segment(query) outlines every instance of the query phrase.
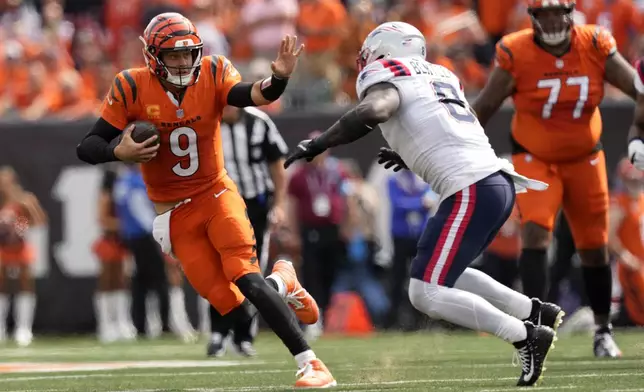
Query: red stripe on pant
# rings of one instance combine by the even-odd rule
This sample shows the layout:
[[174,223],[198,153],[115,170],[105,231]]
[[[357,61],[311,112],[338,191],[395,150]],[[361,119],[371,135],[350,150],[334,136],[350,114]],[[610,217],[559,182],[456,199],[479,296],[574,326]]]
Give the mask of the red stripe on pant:
[[[453,261],[458,251],[464,235],[473,214],[476,198],[476,185],[474,184],[455,194],[455,199],[453,208],[442,230],[424,274],[424,281],[441,285],[444,283]],[[438,278],[432,281],[434,275],[437,268],[439,268],[438,274]],[[449,233],[455,231],[453,240],[449,241]]]

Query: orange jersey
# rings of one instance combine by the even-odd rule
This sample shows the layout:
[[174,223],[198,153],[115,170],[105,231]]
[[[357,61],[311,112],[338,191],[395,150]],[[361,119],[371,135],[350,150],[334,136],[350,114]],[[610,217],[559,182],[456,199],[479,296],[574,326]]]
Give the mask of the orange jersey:
[[644,223],[644,194],[640,194],[638,198],[634,199],[629,195],[622,193],[617,193],[611,196],[611,203],[618,206],[623,213],[624,217],[617,233],[620,241],[624,248],[641,260],[644,260],[644,243],[642,235],[642,226]]
[[602,123],[598,107],[604,95],[605,62],[617,51],[615,41],[611,34],[603,28],[592,25],[573,26],[570,51],[560,57],[555,57],[544,50],[534,41],[532,29],[526,29],[506,36],[497,44],[496,64],[511,74],[515,81],[515,90],[512,96],[516,110],[512,125],[512,135],[515,141],[533,155],[546,162],[565,162],[589,155],[595,148],[600,140]]
[[241,81],[241,77],[229,60],[222,56],[208,56],[203,59],[198,82],[186,89],[184,97],[180,104],[165,91],[158,78],[146,68],[129,69],[118,74],[109,93],[104,100],[100,110],[100,116],[116,128],[123,129],[131,122],[139,120],[149,121],[155,124],[160,133],[160,148],[156,157],[140,166],[147,189],[149,198],[154,202],[171,202],[183,200],[207,190],[226,175],[220,136],[220,120],[230,89]]

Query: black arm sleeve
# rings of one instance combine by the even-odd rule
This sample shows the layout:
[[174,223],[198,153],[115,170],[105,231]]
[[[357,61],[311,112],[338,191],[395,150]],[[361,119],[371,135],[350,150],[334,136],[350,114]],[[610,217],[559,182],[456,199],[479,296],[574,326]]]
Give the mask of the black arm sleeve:
[[233,106],[241,108],[245,107],[254,106],[258,106],[253,102],[251,93],[254,83],[244,82],[240,82],[232,87],[229,92],[227,98],[227,104]]
[[122,131],[108,123],[105,119],[99,118],[93,127],[85,136],[79,145],[77,146],[76,151],[78,158],[83,161],[94,165],[118,160],[114,154],[114,150],[119,141],[118,137],[121,135]]

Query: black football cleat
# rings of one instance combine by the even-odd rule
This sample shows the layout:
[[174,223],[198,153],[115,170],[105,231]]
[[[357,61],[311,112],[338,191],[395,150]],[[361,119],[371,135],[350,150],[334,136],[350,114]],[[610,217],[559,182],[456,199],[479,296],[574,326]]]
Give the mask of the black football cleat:
[[544,325],[537,326],[526,320],[525,324],[527,335],[526,340],[520,342],[514,343],[516,349],[521,363],[522,369],[521,375],[516,386],[531,386],[537,383],[542,377],[545,367],[544,367],[546,358],[551,348],[554,348],[554,342],[556,339],[554,329]]
[[219,333],[214,333],[210,341],[207,346],[207,356],[210,357],[219,358],[225,355],[226,351],[225,340]]
[[595,357],[600,358],[619,358],[622,356],[622,352],[617,345],[614,340],[612,326],[608,324],[608,326],[601,327],[595,332],[593,349]]
[[541,325],[547,326],[551,328],[556,332],[563,320],[565,313],[560,306],[553,303],[543,302],[536,298],[532,298],[532,309],[529,317],[526,321],[530,322],[536,326]]

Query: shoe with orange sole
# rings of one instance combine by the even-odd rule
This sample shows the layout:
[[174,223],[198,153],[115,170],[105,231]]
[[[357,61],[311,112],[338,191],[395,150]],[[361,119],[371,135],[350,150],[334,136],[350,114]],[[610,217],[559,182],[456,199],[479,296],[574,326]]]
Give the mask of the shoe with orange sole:
[[321,388],[329,388],[337,386],[337,382],[322,361],[318,359],[314,359],[308,363],[305,367],[299,370],[296,375],[297,379],[295,386],[296,389]]
[[320,313],[319,308],[315,300],[302,286],[298,279],[294,268],[291,262],[284,260],[279,260],[273,265],[272,274],[279,276],[284,282],[286,286],[286,294],[285,301],[294,312],[299,320],[305,324],[314,324],[318,321]]

